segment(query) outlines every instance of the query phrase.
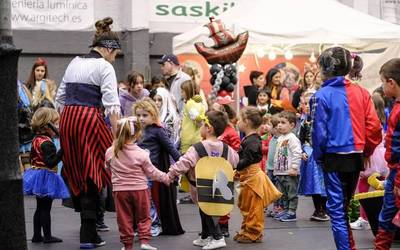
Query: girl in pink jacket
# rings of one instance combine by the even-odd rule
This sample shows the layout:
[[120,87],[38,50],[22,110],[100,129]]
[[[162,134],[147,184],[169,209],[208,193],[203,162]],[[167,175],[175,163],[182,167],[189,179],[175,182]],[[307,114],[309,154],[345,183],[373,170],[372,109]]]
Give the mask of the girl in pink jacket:
[[169,186],[169,179],[165,173],[159,170],[151,163],[148,151],[143,150],[135,143],[140,134],[140,125],[137,121],[136,117],[129,117],[118,120],[117,133],[117,138],[114,142],[112,147],[108,148],[106,152],[106,164],[111,170],[112,175],[111,177],[113,188],[113,194],[117,216],[117,220],[121,241],[124,245],[124,250],[131,250],[133,246],[134,231],[133,226],[134,222],[137,223],[141,249],[157,249],[148,244],[151,238],[150,198],[147,183],[147,176],[157,181],[163,182]]

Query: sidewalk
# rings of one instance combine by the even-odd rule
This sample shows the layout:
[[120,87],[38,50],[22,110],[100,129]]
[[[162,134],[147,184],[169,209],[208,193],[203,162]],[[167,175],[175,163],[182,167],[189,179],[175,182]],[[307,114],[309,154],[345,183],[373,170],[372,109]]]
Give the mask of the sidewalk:
[[[285,223],[276,221],[270,218],[266,218],[266,227],[264,231],[264,239],[262,243],[256,244],[238,244],[231,239],[236,230],[240,230],[241,216],[239,211],[236,207],[231,215],[230,228],[231,237],[226,239],[227,245],[226,249],[238,250],[247,249],[257,250],[261,249],[282,250],[292,249],[301,250],[336,250],[333,240],[329,222],[318,223],[310,221],[309,217],[313,211],[311,198],[301,197],[299,202],[298,215],[298,221]],[[33,250],[45,249],[48,250],[64,250],[79,249],[79,229],[80,223],[79,214],[68,208],[61,206],[61,202],[58,200],[53,203],[52,216],[52,230],[54,235],[63,239],[64,243],[53,244],[31,243],[30,240],[32,236],[32,217],[35,210],[36,202],[34,197],[25,197],[25,215],[28,244],[28,249]],[[198,208],[193,205],[183,204],[178,206],[181,222],[186,233],[179,236],[162,236],[153,238],[150,243],[159,249],[173,249],[198,250],[201,249],[192,245],[192,241],[198,237],[198,233],[200,229],[200,219],[198,213]],[[102,250],[110,249],[119,250],[122,246],[119,241],[119,237],[115,213],[106,213],[105,220],[111,231],[100,234],[108,245],[97,249]],[[356,243],[357,249],[372,249],[373,245],[373,236],[370,230],[365,231],[353,231]],[[138,249],[139,245],[135,243],[134,248]],[[397,247],[391,249],[400,249],[398,245]]]

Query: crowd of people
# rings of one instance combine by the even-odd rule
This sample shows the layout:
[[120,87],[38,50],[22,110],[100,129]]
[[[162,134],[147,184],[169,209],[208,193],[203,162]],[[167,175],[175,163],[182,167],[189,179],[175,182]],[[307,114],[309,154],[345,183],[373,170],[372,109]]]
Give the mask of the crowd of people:
[[[350,225],[347,213],[348,206],[357,186],[359,192],[366,192],[371,188],[368,179],[372,174],[386,181],[384,203],[380,221],[380,229],[376,239],[376,249],[389,249],[396,228],[391,221],[398,211],[398,143],[398,111],[397,100],[400,96],[400,59],[394,59],[383,65],[380,73],[383,85],[371,95],[362,87],[362,59],[339,46],[325,50],[318,59],[318,71],[306,70],[298,86],[285,86],[282,82],[283,70],[274,67],[267,72],[255,71],[250,72],[251,85],[244,87],[247,100],[237,115],[230,96],[209,100],[200,88],[194,69],[182,66],[176,55],[165,55],[159,60],[163,76],[154,76],[148,84],[141,72],[133,71],[122,81],[118,83],[112,63],[121,47],[118,35],[111,30],[112,18],[96,21],[96,32],[88,54],[74,58],[68,66],[59,87],[50,78],[47,61],[42,58],[37,59],[26,83],[18,82],[19,99],[18,106],[21,171],[24,179],[24,194],[36,196],[37,206],[33,220],[33,243],[55,243],[63,240],[51,234],[51,207],[54,199],[64,199],[81,215],[80,249],[92,249],[106,244],[97,232],[110,230],[104,222],[105,210],[116,211],[121,243],[125,250],[133,249],[133,235],[138,234],[141,249],[157,249],[149,244],[152,237],[160,235],[179,235],[185,233],[180,221],[177,206],[177,186],[191,193],[187,200],[198,203],[195,168],[201,158],[208,156],[224,158],[235,171],[234,178],[241,185],[237,203],[243,218],[240,230],[233,238],[238,243],[257,243],[263,240],[265,216],[269,216],[283,223],[297,221],[298,195],[312,196],[315,211],[310,211],[310,219],[317,222],[330,221],[337,249],[355,249],[350,228],[361,229],[368,224],[365,212],[360,208],[360,218]],[[201,234],[192,243],[204,249],[216,249],[226,246],[225,237],[229,237],[229,213],[216,219],[200,208]],[[275,191],[275,197],[271,198],[271,191]]]

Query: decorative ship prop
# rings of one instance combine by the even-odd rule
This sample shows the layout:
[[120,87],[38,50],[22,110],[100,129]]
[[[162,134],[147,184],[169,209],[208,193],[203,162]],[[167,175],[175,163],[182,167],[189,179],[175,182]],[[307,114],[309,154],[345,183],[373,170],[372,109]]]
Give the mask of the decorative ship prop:
[[204,26],[210,30],[210,38],[212,38],[215,44],[214,46],[210,47],[205,46],[204,43],[200,42],[195,43],[195,46],[198,52],[206,59],[209,64],[222,64],[220,65],[230,64],[234,63],[239,60],[245,49],[247,44],[248,38],[248,31],[244,32],[235,37],[232,32],[226,29],[224,25],[221,20],[216,20],[212,16],[209,23]]

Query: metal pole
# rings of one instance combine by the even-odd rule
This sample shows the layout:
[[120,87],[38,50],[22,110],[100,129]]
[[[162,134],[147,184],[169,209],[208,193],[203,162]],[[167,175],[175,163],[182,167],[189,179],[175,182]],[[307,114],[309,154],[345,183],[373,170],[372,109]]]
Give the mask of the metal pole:
[[21,51],[15,48],[12,41],[11,18],[11,4],[10,0],[0,0],[0,82],[1,86],[0,97],[0,140],[1,144],[0,151],[0,249],[21,250],[27,249],[26,238],[24,214],[24,209],[21,177],[18,171],[19,167],[18,158],[17,110],[17,76],[18,58]]

